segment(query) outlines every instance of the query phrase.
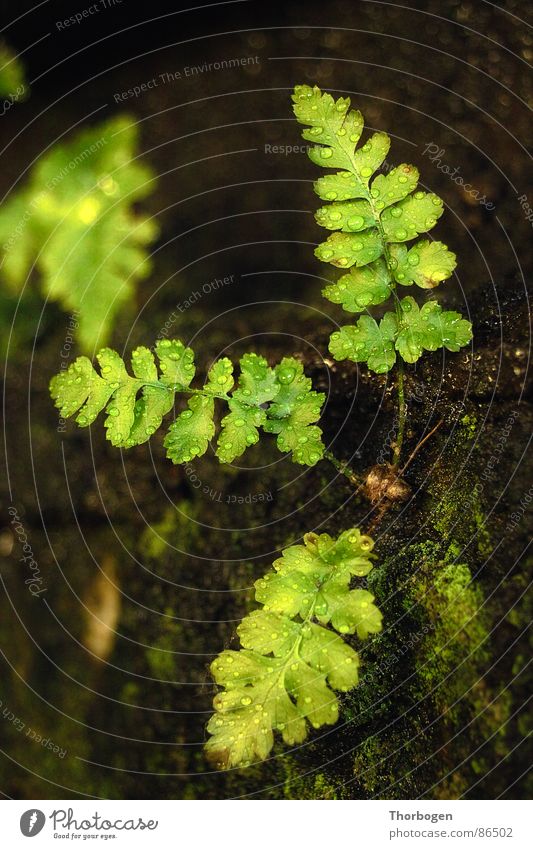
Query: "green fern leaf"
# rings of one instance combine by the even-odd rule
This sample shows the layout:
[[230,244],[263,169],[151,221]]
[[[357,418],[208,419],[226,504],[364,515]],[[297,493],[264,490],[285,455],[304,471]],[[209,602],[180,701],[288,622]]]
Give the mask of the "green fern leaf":
[[230,463],[243,454],[246,449],[259,441],[259,428],[266,420],[266,412],[261,408],[249,406],[233,398],[228,403],[230,413],[221,420],[221,430],[218,440],[216,454],[221,463]]
[[393,272],[395,280],[402,285],[410,285],[414,283],[422,288],[428,289],[436,287],[440,283],[451,276],[456,266],[456,256],[441,242],[435,241],[419,240],[409,251],[404,244],[391,245],[391,253],[396,262]]
[[319,225],[327,229],[334,230],[338,230],[349,233],[356,232],[369,228],[375,224],[375,220],[369,202],[364,200],[356,200],[351,202],[337,203],[332,203],[318,209],[315,215],[316,220]]
[[[316,219],[320,225],[334,232],[314,250],[320,260],[351,271],[323,289],[324,296],[349,312],[358,312],[387,301],[398,284],[433,288],[451,275],[455,266],[455,256],[440,242],[419,241],[408,250],[404,243],[433,228],[443,212],[443,202],[437,195],[417,190],[418,172],[415,167],[404,163],[384,173],[376,173],[383,164],[391,142],[385,133],[374,133],[362,146],[358,146],[363,130],[363,120],[360,112],[350,109],[349,98],[334,99],[331,95],[309,86],[296,86],[293,98],[293,107],[297,121],[310,127],[302,132],[303,137],[318,144],[309,150],[309,158],[321,167],[344,169],[318,179],[315,184],[317,195],[330,203],[317,210]],[[444,347],[456,351],[471,339],[471,324],[456,313],[444,313],[426,305],[420,312],[420,326],[407,322],[398,301],[395,317],[388,313],[379,324],[368,316],[361,317],[355,326],[346,326],[331,335],[330,350],[335,358],[367,363],[370,369],[379,372],[387,372],[396,362],[395,348],[407,362],[414,362],[423,351]]]
[[226,394],[230,392],[234,385],[233,370],[233,363],[227,358],[222,358],[214,363],[209,371],[206,383],[204,388],[207,392],[211,392],[215,395]]
[[378,174],[375,178],[372,184],[371,195],[373,199],[375,208],[381,210],[394,204],[402,200],[415,190],[418,183],[419,173],[415,166],[406,164],[402,164],[390,170],[387,174]]
[[97,374],[88,358],[81,356],[66,370],[53,377],[50,384],[50,392],[62,417],[67,418],[80,411],[76,419],[78,425],[82,427],[90,425],[104,408],[113,392],[113,386]]
[[363,182],[354,174],[352,174],[348,171],[342,171],[332,175],[327,175],[319,178],[314,184],[314,190],[321,199],[331,201],[343,201],[361,198],[365,199],[367,195],[367,190]]
[[262,356],[252,353],[242,356],[238,385],[230,396],[234,383],[232,362],[226,357],[212,364],[203,388],[190,388],[195,372],[193,351],[178,340],[164,339],[154,346],[157,360],[149,349],[140,347],[133,351],[131,362],[133,376],[129,374],[121,357],[111,349],[103,349],[97,356],[100,367],[99,375],[87,357],[81,357],[50,381],[50,391],[61,416],[66,418],[78,413],[76,420],[80,426],[89,426],[105,408],[107,437],[116,447],[129,448],[147,441],[161,426],[163,418],[173,407],[176,394],[192,395],[185,409],[170,427],[164,442],[168,457],[175,463],[184,463],[204,454],[215,434],[214,412],[215,398],[228,405],[229,413],[222,419],[216,454],[221,462],[229,463],[242,455],[247,448],[259,441],[261,426],[267,432],[276,434],[278,447],[284,452],[290,451],[293,462],[313,466],[324,454],[321,430],[315,423],[320,417],[325,395],[313,391],[300,363],[287,357],[273,370]]
[[275,370],[280,389],[268,410],[268,419],[264,425],[264,430],[278,435],[277,444],[280,451],[291,452],[294,462],[306,465],[313,465],[323,457],[325,449],[320,428],[313,424],[319,419],[325,398],[324,394],[311,391],[312,381],[304,375],[302,364],[293,358],[284,358]]
[[79,410],[76,420],[81,427],[90,425],[105,407],[107,414],[105,425],[108,439],[117,447],[128,448],[148,440],[161,424],[163,416],[173,407],[175,391],[187,389],[194,375],[191,351],[183,346],[178,340],[164,340],[155,346],[161,372],[159,376],[153,353],[144,347],[134,349],[131,358],[133,377],[129,375],[122,359],[117,352],[107,348],[101,350],[97,356],[100,369],[100,377],[86,357],[78,357],[67,370],[55,376],[50,383],[51,395],[63,418],[67,418]]
[[158,357],[160,362],[161,378],[161,383],[171,389],[177,388],[181,390],[189,387],[195,375],[194,354],[190,348],[185,347],[181,341],[164,339],[157,342],[155,348]]
[[274,732],[279,732],[286,744],[293,745],[306,739],[309,724],[315,728],[336,723],[340,707],[334,690],[347,691],[358,684],[359,655],[335,632],[356,633],[361,640],[381,629],[381,616],[369,591],[349,588],[352,577],[367,575],[372,567],[372,541],[352,528],[335,540],[328,535],[306,534],[304,544],[288,548],[265,577],[256,582],[256,598],[264,607],[246,617],[237,629],[242,647],[241,651],[224,651],[210,666],[215,680],[224,689],[214,699],[215,712],[207,726],[212,736],[206,745],[207,756],[220,768],[244,766],[267,757],[274,743]]
[[202,456],[207,450],[209,442],[215,434],[215,427],[213,419],[214,413],[214,397],[196,395],[188,400],[188,409],[181,413],[176,420],[170,427],[164,442],[169,459],[176,464],[188,462],[197,456]]
[[106,343],[115,319],[132,296],[135,282],[148,274],[150,267],[146,248],[157,235],[157,227],[152,221],[133,212],[133,205],[152,191],[155,184],[151,170],[136,160],[137,132],[136,124],[125,117],[118,117],[81,133],[65,145],[56,145],[37,162],[30,175],[28,185],[6,202],[0,211],[0,243],[4,246],[3,265],[4,279],[13,291],[21,291],[34,262],[41,274],[41,287],[45,296],[60,303],[64,309],[78,313],[78,338],[83,350],[92,351],[97,343]]
[[[16,53],[4,42],[0,40],[0,97],[9,99],[9,102],[14,103],[26,99],[29,92],[29,87],[26,82],[24,69],[22,64]],[[4,105],[4,115],[7,110]]]
[[335,359],[340,360],[348,359],[354,362],[367,362],[369,368],[377,373],[384,373],[390,370],[396,361],[396,354],[394,348],[394,340],[397,328],[389,319],[384,324],[383,320],[378,324],[371,316],[360,316],[355,326],[349,325],[342,327],[331,335],[329,349]]
[[462,318],[459,313],[452,311],[444,311],[436,301],[429,301],[420,309],[412,297],[406,297],[400,302],[401,316],[395,346],[404,360],[411,363],[416,362],[421,355],[423,350],[433,351],[444,347],[451,351],[455,352],[468,343],[472,337],[470,322]]
[[472,339],[471,323],[454,311],[444,311],[436,301],[429,301],[420,308],[412,297],[407,297],[398,302],[399,314],[387,312],[379,324],[370,316],[361,316],[355,326],[349,325],[342,327],[330,336],[330,351],[337,360],[349,359],[354,362],[367,362],[369,368],[378,373],[384,373],[390,370],[396,361],[396,350],[407,363],[415,363],[424,351],[434,351],[443,347],[455,353]]
[[383,252],[383,246],[379,234],[374,230],[367,230],[361,233],[355,234],[340,233],[336,232],[329,236],[327,240],[319,245],[315,250],[315,255],[320,259],[342,268],[347,268],[353,266],[363,266],[377,259]]
[[136,398],[139,387],[139,380],[130,376],[126,371],[123,361],[115,351],[107,348],[99,352],[97,358],[100,365],[102,375],[109,386],[113,388],[113,393],[106,409],[107,415],[104,424],[107,431],[107,437],[115,447],[124,447],[134,423]]
[[422,192],[416,192],[401,201],[385,209],[381,215],[381,223],[386,240],[390,242],[403,242],[413,239],[418,235],[432,229],[443,212],[443,201],[435,195]]
[[386,133],[380,132],[373,134],[367,142],[353,154],[352,166],[356,174],[358,174],[365,186],[368,187],[370,179],[374,173],[383,163],[387,155],[390,148],[390,138]]
[[379,259],[361,268],[352,268],[349,273],[341,277],[337,282],[326,287],[322,290],[322,294],[333,303],[341,304],[344,310],[352,313],[361,312],[370,306],[377,305],[387,300],[391,294],[391,287],[389,275],[383,259]]
[[222,429],[218,439],[216,454],[221,463],[229,463],[241,456],[247,448],[259,441],[259,428],[266,422],[266,413],[262,406],[274,398],[279,391],[279,387],[274,370],[269,367],[265,358],[254,353],[243,355],[240,361],[240,374],[237,387],[228,403],[230,413],[221,420]]
[[[169,392],[166,386],[158,383],[159,377],[155,359],[151,351],[144,347],[139,347],[132,352],[132,369],[134,374],[143,384],[141,397],[135,401],[134,410],[134,420],[124,447],[136,445],[149,440],[150,436],[160,427],[163,418],[172,408],[174,400],[174,392]],[[159,355],[160,363],[162,358]]]
[[233,393],[233,398],[247,404],[259,406],[273,399],[279,390],[274,371],[269,367],[265,358],[254,353],[244,354],[240,361],[240,375],[237,389]]

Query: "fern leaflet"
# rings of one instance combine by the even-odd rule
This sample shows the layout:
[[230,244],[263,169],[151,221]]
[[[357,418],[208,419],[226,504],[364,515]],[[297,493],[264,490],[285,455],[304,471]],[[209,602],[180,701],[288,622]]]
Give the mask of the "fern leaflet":
[[290,452],[293,462],[311,466],[322,458],[324,451],[320,428],[314,423],[319,419],[325,396],[312,390],[310,380],[304,376],[302,364],[293,358],[286,358],[273,370],[263,357],[253,353],[245,354],[240,361],[240,373],[235,387],[232,362],[226,358],[215,361],[202,388],[190,387],[196,372],[193,351],[178,340],[163,339],[157,342],[154,353],[144,346],[133,350],[131,361],[133,375],[129,374],[122,359],[117,352],[106,347],[97,354],[100,375],[86,356],[80,356],[70,367],[53,378],[49,390],[63,419],[77,414],[76,421],[81,427],[90,426],[102,410],[106,412],[105,426],[108,440],[116,447],[127,448],[146,442],[162,424],[163,417],[173,408],[176,393],[189,395],[186,408],[170,426],[164,441],[168,456],[175,464],[187,462],[205,453],[216,432],[214,417],[216,398],[227,404],[229,412],[222,420],[216,451],[220,462],[229,463],[242,455],[247,448],[259,441],[259,428],[278,435],[277,444],[281,452]]
[[273,569],[255,583],[255,598],[264,606],[245,617],[237,630],[242,647],[239,651],[225,650],[212,662],[211,669],[216,683],[224,688],[214,699],[215,712],[207,726],[211,737],[206,745],[207,756],[219,769],[244,766],[267,757],[273,747],[275,731],[280,732],[286,745],[295,745],[306,740],[309,722],[314,729],[337,721],[339,712],[338,698],[333,691],[348,691],[358,683],[359,655],[338,635],[355,634],[362,640],[381,629],[381,615],[370,592],[363,589],[350,589],[352,578],[366,576],[372,568],[372,539],[351,528],[334,540],[327,534],[306,533],[303,544],[288,547],[273,565]]

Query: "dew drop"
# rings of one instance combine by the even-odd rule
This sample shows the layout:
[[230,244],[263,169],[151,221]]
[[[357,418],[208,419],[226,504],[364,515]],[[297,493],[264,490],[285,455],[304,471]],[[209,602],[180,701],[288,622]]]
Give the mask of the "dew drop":
[[359,230],[363,228],[365,222],[363,217],[357,215],[348,219],[347,223],[351,230]]
[[296,370],[292,367],[281,367],[278,372],[278,379],[281,384],[287,385],[293,382],[296,374]]

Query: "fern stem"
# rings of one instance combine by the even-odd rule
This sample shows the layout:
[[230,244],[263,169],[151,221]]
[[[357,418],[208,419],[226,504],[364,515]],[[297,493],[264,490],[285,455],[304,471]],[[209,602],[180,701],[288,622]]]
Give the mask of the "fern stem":
[[404,368],[403,361],[400,359],[398,363],[397,382],[398,410],[398,431],[393,450],[393,467],[399,466],[404,437],[407,413],[407,407],[405,399],[404,382]]
[[147,382],[139,379],[139,386],[149,386],[154,388],[163,389],[176,394],[197,395],[216,398],[227,401],[230,401],[230,396],[224,393],[217,393],[211,390],[206,391],[205,388],[201,389],[190,387],[185,387],[180,384],[176,384],[169,386],[160,381],[154,382]]
[[[397,387],[398,407],[398,434],[393,449],[393,465],[396,469],[399,466],[404,437],[407,414],[407,408],[405,400],[404,381],[404,364],[403,360],[400,356],[397,361],[397,379],[396,383]],[[395,307],[399,325],[402,317],[402,314],[399,302],[395,294],[396,282],[392,273],[392,259],[387,239],[381,222],[379,213],[376,208],[370,192],[368,192],[367,199],[371,207],[376,223],[376,227],[380,237],[389,280],[388,281],[395,298]]]
[[323,454],[323,459],[328,461],[338,472],[346,477],[352,485],[357,486],[363,483],[363,481],[348,464],[339,460],[331,451],[327,450]]

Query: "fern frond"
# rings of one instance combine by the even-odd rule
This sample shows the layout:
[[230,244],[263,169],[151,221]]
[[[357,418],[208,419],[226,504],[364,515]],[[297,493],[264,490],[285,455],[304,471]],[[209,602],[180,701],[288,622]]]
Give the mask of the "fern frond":
[[7,104],[12,104],[27,98],[29,91],[29,87],[26,81],[24,68],[22,62],[12,48],[8,46],[6,42],[2,40],[0,43],[0,97],[8,99],[3,105],[3,116],[9,107]]
[[[293,97],[295,117],[309,128],[302,131],[303,138],[317,144],[309,150],[309,158],[320,167],[344,169],[320,178],[315,183],[315,192],[328,203],[316,212],[318,225],[334,232],[316,248],[315,254],[320,260],[351,271],[323,290],[325,297],[348,312],[357,313],[384,302],[392,296],[397,285],[416,285],[424,289],[433,288],[452,275],[456,265],[455,255],[442,243],[420,239],[409,249],[403,244],[431,230],[443,212],[443,202],[437,195],[417,190],[419,173],[413,165],[401,164],[386,173],[375,174],[383,164],[391,144],[386,133],[375,133],[358,148],[364,124],[361,112],[349,109],[351,100],[342,97],[336,100],[316,87],[296,86]],[[371,370],[384,373],[393,367],[397,354],[408,362],[415,362],[423,351],[445,347],[454,352],[472,339],[471,324],[454,312],[442,312],[436,301],[426,303],[415,323],[410,299],[406,299],[379,324],[367,316],[333,334],[329,348],[335,358],[367,363]]]
[[150,169],[136,160],[138,130],[133,122],[122,116],[80,133],[71,141],[54,147],[40,159],[31,171],[28,185],[6,201],[0,211],[0,242],[3,246],[3,273],[7,284],[16,293],[21,290],[34,263],[40,273],[42,291],[46,297],[59,302],[65,310],[77,312],[78,324],[77,336],[82,349],[88,352],[108,340],[116,317],[134,292],[134,283],[149,274],[150,265],[146,248],[158,234],[153,220],[133,212],[133,205],[154,190],[155,180]]
[[170,426],[164,441],[168,456],[175,464],[187,462],[205,453],[216,432],[215,416],[215,399],[227,405],[229,412],[222,420],[216,451],[219,462],[230,463],[259,440],[259,428],[277,435],[277,445],[281,452],[290,452],[293,462],[311,466],[321,459],[325,451],[320,428],[315,424],[320,417],[325,395],[312,391],[310,379],[304,377],[302,364],[293,358],[286,358],[275,368],[270,367],[265,358],[254,353],[245,354],[240,361],[240,374],[234,387],[233,365],[227,357],[212,364],[203,387],[190,387],[196,372],[193,351],[178,340],[164,339],[156,343],[154,353],[144,346],[132,352],[130,375],[120,355],[107,347],[97,354],[100,373],[95,370],[87,357],[81,357],[51,380],[50,393],[63,419],[77,414],[76,421],[82,428],[91,425],[101,412],[106,411],[105,427],[107,437],[115,447],[127,448],[144,443],[158,430],[164,417],[173,407],[176,394],[188,395],[187,407]]
[[295,745],[306,740],[309,723],[314,729],[338,721],[339,705],[335,690],[345,692],[358,684],[359,655],[338,634],[355,634],[362,640],[381,629],[381,615],[370,591],[349,588],[353,578],[366,576],[372,568],[372,540],[357,529],[344,531],[335,541],[327,534],[306,533],[303,544],[289,547],[273,565],[273,569],[255,583],[255,598],[264,606],[246,617],[237,629],[242,647],[239,651],[225,650],[210,665],[216,683],[224,689],[214,699],[215,712],[207,726],[211,737],[206,745],[207,756],[219,769],[244,766],[267,757],[274,744],[274,732],[279,732],[287,745]]

